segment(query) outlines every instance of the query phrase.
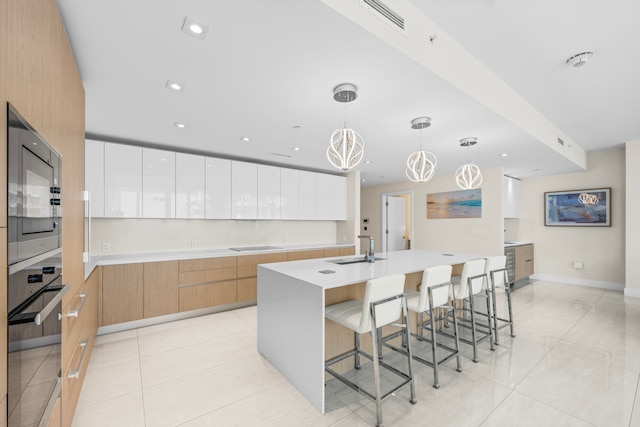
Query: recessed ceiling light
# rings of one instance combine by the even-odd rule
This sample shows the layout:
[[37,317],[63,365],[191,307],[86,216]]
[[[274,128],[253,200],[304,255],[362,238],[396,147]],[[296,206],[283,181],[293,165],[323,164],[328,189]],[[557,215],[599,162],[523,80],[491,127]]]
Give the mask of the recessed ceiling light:
[[248,137],[242,137],[241,140],[245,142],[249,142],[250,140],[250,138]]
[[366,179],[362,179],[361,182],[366,182]]
[[504,153],[500,154],[500,157],[506,157],[509,155],[507,153]]
[[292,150],[295,151],[300,151],[300,147],[293,147]]
[[184,123],[179,122],[175,122],[174,125],[175,127],[180,128],[182,129],[187,127],[188,126]]
[[209,30],[207,27],[194,21],[186,16],[182,26],[182,31],[185,33],[201,40],[205,39]]
[[368,160],[363,163],[367,164],[371,164],[372,162],[373,161]]
[[168,80],[165,85],[167,89],[170,89],[176,91],[183,91],[184,87],[180,84],[176,82],[169,80]]

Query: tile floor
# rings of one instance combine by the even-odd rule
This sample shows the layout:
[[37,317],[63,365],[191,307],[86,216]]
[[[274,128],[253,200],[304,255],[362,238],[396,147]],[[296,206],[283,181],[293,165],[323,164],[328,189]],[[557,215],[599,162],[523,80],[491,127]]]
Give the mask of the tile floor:
[[[440,390],[432,387],[432,370],[416,362],[418,404],[410,405],[406,387],[383,403],[385,426],[611,426],[640,427],[640,300],[625,298],[618,292],[538,281],[512,292],[517,338],[510,338],[507,327],[500,332],[501,345],[492,353],[486,341],[481,346],[479,363],[470,362],[471,348],[464,344],[463,371],[457,374],[454,360],[440,368]],[[256,306],[242,309],[97,337],[72,427],[253,426],[369,426],[375,424],[375,404],[332,379],[327,384],[327,413],[321,416],[256,350]],[[501,299],[499,311],[503,314],[505,306]]]

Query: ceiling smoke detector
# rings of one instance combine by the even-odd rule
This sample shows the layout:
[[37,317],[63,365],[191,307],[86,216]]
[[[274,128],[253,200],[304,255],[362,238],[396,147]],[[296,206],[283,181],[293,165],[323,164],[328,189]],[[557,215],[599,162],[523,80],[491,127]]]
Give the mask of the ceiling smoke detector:
[[591,51],[586,51],[588,52],[584,52],[576,54],[570,57],[566,60],[566,63],[576,68],[578,68],[584,66],[594,53]]

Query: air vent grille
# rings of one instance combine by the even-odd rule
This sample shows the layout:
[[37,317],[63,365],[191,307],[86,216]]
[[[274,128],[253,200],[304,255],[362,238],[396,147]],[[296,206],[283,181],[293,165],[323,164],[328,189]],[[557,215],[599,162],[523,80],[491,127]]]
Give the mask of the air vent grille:
[[564,146],[564,141],[562,139],[558,138],[557,137],[557,141],[560,145]]
[[368,6],[376,11],[386,19],[396,26],[403,30],[404,30],[405,22],[404,18],[395,12],[382,2],[378,0],[361,0],[361,2]]

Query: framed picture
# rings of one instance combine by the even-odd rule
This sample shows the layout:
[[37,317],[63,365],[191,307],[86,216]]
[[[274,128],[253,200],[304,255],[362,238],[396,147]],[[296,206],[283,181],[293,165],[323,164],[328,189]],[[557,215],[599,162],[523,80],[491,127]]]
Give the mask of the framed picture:
[[463,190],[447,192],[427,194],[427,219],[433,219],[471,218],[482,218],[482,188]]
[[600,188],[598,189],[592,189],[552,192],[547,192],[544,194],[545,200],[545,226],[611,226],[611,188]]

